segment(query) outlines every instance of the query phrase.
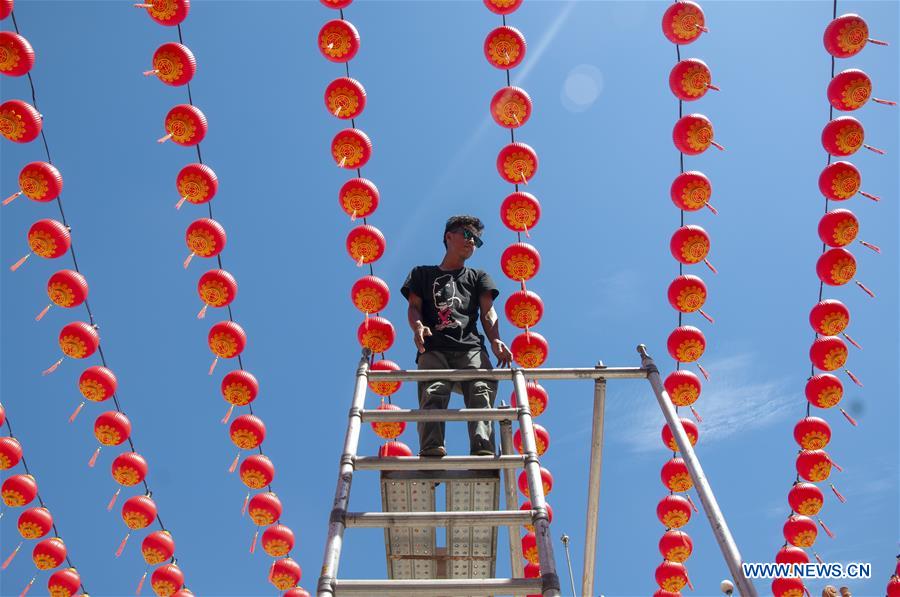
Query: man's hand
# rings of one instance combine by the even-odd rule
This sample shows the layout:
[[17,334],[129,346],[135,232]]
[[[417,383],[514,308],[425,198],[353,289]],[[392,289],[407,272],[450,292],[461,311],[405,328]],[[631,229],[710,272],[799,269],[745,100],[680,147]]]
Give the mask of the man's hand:
[[426,326],[418,322],[414,331],[414,342],[420,354],[425,352],[424,338],[432,336],[431,330]]
[[491,347],[492,351],[498,360],[498,367],[507,368],[511,366],[512,356],[511,352],[505,343],[501,339],[496,339],[491,342]]

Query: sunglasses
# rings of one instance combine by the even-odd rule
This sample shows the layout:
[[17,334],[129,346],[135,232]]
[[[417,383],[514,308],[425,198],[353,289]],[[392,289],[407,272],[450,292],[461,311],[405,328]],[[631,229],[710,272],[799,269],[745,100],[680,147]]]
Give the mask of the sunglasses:
[[480,237],[469,230],[469,229],[464,228],[456,230],[462,233],[466,241],[473,240],[476,248],[480,248],[484,244]]

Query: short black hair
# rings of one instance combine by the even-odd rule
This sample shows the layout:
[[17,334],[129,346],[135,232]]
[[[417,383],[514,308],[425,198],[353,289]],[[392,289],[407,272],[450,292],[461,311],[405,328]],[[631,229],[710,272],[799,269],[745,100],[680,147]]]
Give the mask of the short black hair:
[[442,237],[443,244],[447,249],[446,234],[449,232],[462,228],[471,226],[480,236],[484,229],[484,225],[480,219],[474,216],[468,215],[456,215],[449,218],[446,223],[444,233]]

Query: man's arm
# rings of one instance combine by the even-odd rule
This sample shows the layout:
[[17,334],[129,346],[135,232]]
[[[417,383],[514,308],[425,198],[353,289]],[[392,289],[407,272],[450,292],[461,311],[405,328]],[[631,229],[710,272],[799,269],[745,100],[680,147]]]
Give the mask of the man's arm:
[[498,366],[503,367],[509,367],[512,360],[512,355],[509,349],[500,338],[499,327],[499,319],[493,305],[493,297],[491,291],[484,291],[480,297],[480,320],[484,331],[489,340],[492,351],[498,360]]
[[414,334],[414,342],[419,353],[425,353],[424,337],[432,335],[431,330],[422,323],[422,298],[418,296],[415,292],[410,291],[408,298],[408,322]]

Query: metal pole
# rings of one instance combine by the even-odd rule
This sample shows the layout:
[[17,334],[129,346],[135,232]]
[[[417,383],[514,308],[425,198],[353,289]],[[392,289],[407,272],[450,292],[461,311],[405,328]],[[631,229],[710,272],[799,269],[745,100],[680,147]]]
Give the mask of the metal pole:
[[[583,563],[582,595],[594,595],[595,564],[596,556],[601,476],[606,390],[606,381],[602,379],[596,379],[594,386],[593,416],[588,486],[588,499],[586,513],[586,524]],[[597,368],[602,370],[603,364],[599,361]]]
[[569,547],[570,537],[566,534],[561,535],[561,540],[564,546],[571,587],[572,591],[573,597],[577,597],[575,586],[570,554]]
[[725,560],[740,593],[745,597],[757,597],[756,589],[743,573],[741,556],[697,457],[660,378],[659,371],[644,345],[640,345],[636,348],[642,359],[642,368],[649,370],[648,378],[684,461],[689,471],[707,517]]
[[318,597],[330,597],[334,595],[342,544],[353,473],[353,461],[357,453],[361,424],[360,413],[363,409],[366,394],[369,351],[365,348],[358,366],[352,404],[349,413],[349,419],[343,451],[340,461],[339,475],[332,509],[330,517],[322,567],[317,590]]
[[[499,368],[497,369],[418,370],[403,370],[389,371],[385,370],[371,371],[369,376],[372,381],[429,381],[437,379],[452,381],[482,380],[494,380],[499,381],[508,380],[515,376],[511,369]],[[594,368],[549,368],[517,369],[530,379],[557,380],[588,379],[645,379],[648,373],[645,369],[636,367],[609,367],[602,370]]]
[[519,420],[525,464],[525,472],[528,483],[531,505],[534,512],[533,521],[543,583],[542,593],[544,597],[560,597],[560,583],[556,568],[543,488],[536,448],[533,424],[528,401],[526,383],[522,370],[516,368],[513,372],[513,379],[519,413]]
[[[517,528],[508,527],[509,548],[511,561],[511,573],[514,578],[524,578],[524,569],[520,552],[521,531]],[[518,508],[518,501],[515,474],[511,469],[505,469],[503,474],[506,508],[511,509]],[[511,424],[509,420],[500,421],[501,455],[513,455],[514,451]],[[513,410],[503,404],[500,410]]]

